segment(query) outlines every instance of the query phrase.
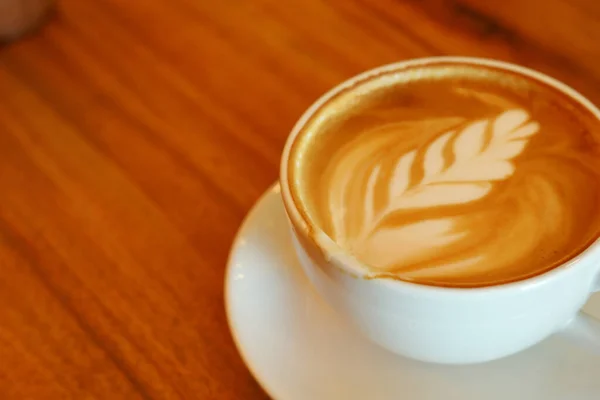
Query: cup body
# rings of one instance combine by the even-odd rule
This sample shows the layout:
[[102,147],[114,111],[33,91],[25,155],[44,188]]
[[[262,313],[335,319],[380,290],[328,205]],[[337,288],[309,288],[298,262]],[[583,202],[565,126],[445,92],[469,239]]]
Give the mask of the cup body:
[[543,274],[516,282],[483,288],[448,288],[423,285],[386,278],[366,278],[357,267],[358,260],[346,253],[317,227],[309,226],[294,203],[287,171],[291,146],[306,121],[337,92],[368,76],[399,68],[411,63],[424,63],[441,59],[452,62],[490,65],[511,70],[545,81],[580,101],[600,118],[600,112],[588,101],[572,89],[540,73],[502,62],[470,58],[438,57],[389,65],[367,72],[339,85],[320,99],[307,111],[294,128],[283,152],[280,180],[283,200],[290,223],[295,248],[302,267],[319,294],[344,318],[373,341],[395,353],[423,361],[452,364],[478,363],[504,357],[529,347],[565,327],[575,316],[597,286],[600,267],[600,245],[597,241],[579,255],[566,263]]

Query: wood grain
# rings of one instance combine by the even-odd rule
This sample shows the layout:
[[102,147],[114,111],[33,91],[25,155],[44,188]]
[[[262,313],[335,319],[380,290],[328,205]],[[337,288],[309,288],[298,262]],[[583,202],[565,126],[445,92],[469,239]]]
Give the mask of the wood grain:
[[492,57],[520,63],[556,76],[600,104],[600,3],[590,0],[550,0],[540,7],[537,2],[466,0],[380,0],[321,1],[229,0],[221,1],[63,0],[54,18],[40,32],[0,50],[0,399],[267,399],[242,362],[228,331],[223,303],[224,270],[229,247],[242,218],[262,192],[277,178],[279,152],[294,121],[319,95],[343,79],[380,64],[426,55],[453,54]]

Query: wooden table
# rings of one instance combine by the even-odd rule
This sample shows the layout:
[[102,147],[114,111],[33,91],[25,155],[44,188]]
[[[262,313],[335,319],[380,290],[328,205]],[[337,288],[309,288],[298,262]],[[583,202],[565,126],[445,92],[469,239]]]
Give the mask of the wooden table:
[[224,268],[232,239],[246,211],[277,176],[279,155],[288,131],[304,109],[329,87],[361,71],[388,62],[429,55],[452,54],[492,57],[524,64],[548,73],[574,86],[596,103],[600,103],[600,6],[596,0],[506,1],[279,0],[156,0],[63,0],[55,18],[37,35],[0,49],[0,399],[263,399],[267,397],[243,365],[228,331],[223,302]]

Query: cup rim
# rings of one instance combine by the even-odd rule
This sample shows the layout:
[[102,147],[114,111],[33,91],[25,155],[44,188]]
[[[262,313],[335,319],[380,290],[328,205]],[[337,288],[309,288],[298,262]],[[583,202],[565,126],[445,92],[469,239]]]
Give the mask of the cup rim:
[[[437,286],[395,279],[385,276],[369,276],[367,266],[336,243],[318,226],[307,219],[300,211],[292,194],[288,179],[289,174],[290,154],[296,139],[308,121],[332,98],[341,92],[369,78],[404,68],[439,63],[450,63],[489,67],[520,74],[545,84],[563,93],[576,101],[590,112],[600,121],[600,110],[588,99],[570,86],[548,75],[530,68],[504,61],[487,58],[456,56],[434,56],[406,60],[387,64],[360,73],[340,83],[319,97],[301,116],[293,127],[285,143],[280,162],[280,182],[282,198],[287,215],[295,231],[307,238],[325,255],[327,260],[339,270],[355,278],[368,280],[392,288],[401,288],[409,290],[426,291],[433,293],[462,293],[479,294],[492,293],[509,289],[524,290],[558,279],[572,271],[574,266],[596,249],[600,251],[600,237],[591,243],[580,253],[556,267],[537,275],[514,281],[481,287],[453,287]],[[600,268],[596,273],[600,273]]]

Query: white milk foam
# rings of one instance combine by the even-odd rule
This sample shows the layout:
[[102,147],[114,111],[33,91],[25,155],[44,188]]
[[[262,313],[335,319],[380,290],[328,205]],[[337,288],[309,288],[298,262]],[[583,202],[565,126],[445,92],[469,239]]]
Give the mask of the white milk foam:
[[[360,144],[360,138],[344,148],[331,176],[328,198],[329,211],[333,228],[332,239],[368,264],[382,271],[395,268],[400,264],[407,264],[438,247],[451,245],[465,234],[454,230],[456,218],[430,219],[404,225],[388,226],[383,223],[387,217],[399,211],[470,203],[483,198],[492,190],[494,183],[509,178],[516,169],[512,160],[524,150],[531,136],[539,132],[539,123],[532,121],[528,112],[522,109],[512,109],[504,112],[494,118],[471,121],[466,121],[460,128],[442,133],[426,146],[399,155],[389,151],[384,158],[378,150],[394,146],[394,136],[388,136],[383,140],[370,140]],[[351,185],[363,185],[364,200],[358,230],[353,232],[346,228],[347,213],[346,200]],[[444,271],[470,268],[479,257],[448,265],[444,264],[426,267],[428,275]],[[385,192],[384,206],[375,209],[376,190]],[[357,171],[368,171],[365,182],[356,181]],[[414,169],[422,167],[423,175],[417,182],[414,178]],[[410,275],[418,275],[421,271],[417,268]]]

